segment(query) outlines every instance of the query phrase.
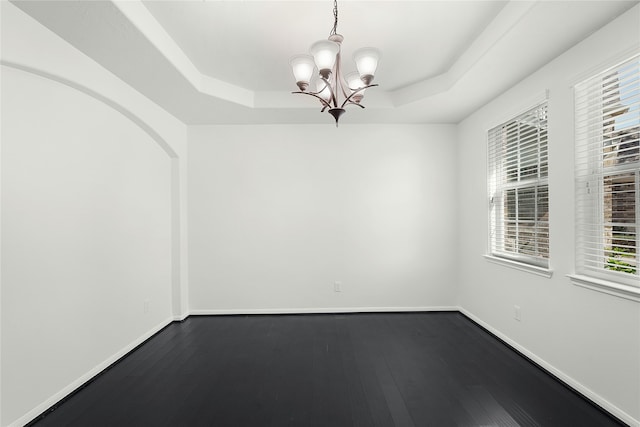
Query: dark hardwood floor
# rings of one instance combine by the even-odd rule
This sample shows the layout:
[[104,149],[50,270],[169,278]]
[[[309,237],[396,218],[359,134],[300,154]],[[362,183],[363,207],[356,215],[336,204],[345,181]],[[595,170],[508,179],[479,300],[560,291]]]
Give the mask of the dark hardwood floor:
[[183,322],[172,324],[43,417],[33,421],[36,426],[316,426],[328,427],[351,426],[580,426],[616,426],[621,424],[550,376],[459,313],[391,313],[387,314],[302,315],[273,315],[190,317]]

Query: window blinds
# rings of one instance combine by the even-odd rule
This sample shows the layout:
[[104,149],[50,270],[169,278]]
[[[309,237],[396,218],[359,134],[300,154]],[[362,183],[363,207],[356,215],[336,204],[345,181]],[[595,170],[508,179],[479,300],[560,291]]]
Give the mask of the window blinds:
[[543,267],[548,267],[549,240],[548,211],[549,206],[548,189],[548,161],[547,106],[546,102],[490,130],[488,134],[488,181],[490,205],[490,250],[493,255],[512,259]]
[[576,132],[575,172],[576,177],[576,269],[578,273],[632,285],[640,286],[639,276],[638,231],[639,227],[638,206],[640,202],[640,55],[630,59],[575,86]]

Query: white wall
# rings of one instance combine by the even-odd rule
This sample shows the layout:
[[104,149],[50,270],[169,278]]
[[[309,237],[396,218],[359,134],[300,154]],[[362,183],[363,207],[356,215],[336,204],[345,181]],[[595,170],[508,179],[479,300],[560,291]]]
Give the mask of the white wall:
[[[573,135],[573,104],[572,85],[607,62],[623,59],[638,42],[639,7],[636,7],[555,60],[462,122],[459,127],[459,162],[457,166],[459,183],[460,230],[459,257],[465,262],[460,274],[459,303],[464,310],[605,407],[632,425],[638,425],[640,418],[640,303],[572,285],[566,275],[574,272]],[[555,274],[549,279],[486,262],[483,256],[487,250],[486,131],[529,107],[545,90],[549,90],[550,196],[550,262]],[[514,321],[514,305],[520,305],[522,312],[522,321]]]
[[[451,277],[457,266],[456,248],[455,171],[455,128],[451,126],[357,126],[341,125],[338,130],[330,124],[331,117],[327,116],[328,124],[313,126],[204,126],[189,128],[189,213],[190,307],[192,312],[207,313],[232,312],[294,312],[362,309],[450,307],[454,304],[455,284]],[[334,292],[334,281],[342,282],[342,292]]]
[[6,1],[2,3],[2,124],[1,169],[2,175],[1,366],[1,426],[25,424],[144,339],[186,311],[186,269],[181,269],[186,245],[185,182],[186,127]]

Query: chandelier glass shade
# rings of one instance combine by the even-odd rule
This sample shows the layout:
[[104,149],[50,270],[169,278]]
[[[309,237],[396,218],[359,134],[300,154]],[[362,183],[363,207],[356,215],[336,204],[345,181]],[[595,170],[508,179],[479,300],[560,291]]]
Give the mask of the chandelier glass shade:
[[[343,75],[341,60],[341,45],[344,37],[337,33],[338,14],[337,0],[334,0],[334,26],[327,40],[318,41],[311,45],[309,54],[296,55],[291,58],[290,63],[299,90],[292,93],[312,96],[318,99],[322,105],[322,112],[327,110],[334,118],[337,126],[341,115],[345,112],[344,106],[355,105],[364,108],[361,104],[366,89],[378,85],[372,83],[377,68],[380,55],[377,49],[370,47],[361,48],[354,52],[353,57],[357,71]],[[315,72],[317,70],[316,92],[309,89]]]

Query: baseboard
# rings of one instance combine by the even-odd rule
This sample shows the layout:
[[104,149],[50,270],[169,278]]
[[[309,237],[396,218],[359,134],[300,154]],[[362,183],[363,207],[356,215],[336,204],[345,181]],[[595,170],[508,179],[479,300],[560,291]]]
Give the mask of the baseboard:
[[173,322],[173,318],[169,318],[160,323],[105,360],[101,363],[77,379],[18,419],[9,424],[8,427],[20,427],[30,424],[46,412],[55,407],[71,395],[80,390],[99,375],[139,346]]
[[185,320],[189,317],[190,314],[188,313],[186,314],[185,314],[177,316],[173,316],[173,321],[177,322],[181,322]]
[[498,338],[512,348],[526,357],[546,371],[568,386],[620,420],[632,427],[640,427],[640,421],[636,419],[585,386],[535,354],[511,339],[464,308],[458,307],[458,311]]
[[458,311],[458,307],[454,306],[432,306],[426,307],[344,307],[322,308],[292,308],[252,309],[243,309],[239,308],[235,309],[198,309],[190,311],[190,315],[243,315],[266,314],[320,314],[343,313],[370,313],[393,312],[421,312],[444,311]]

